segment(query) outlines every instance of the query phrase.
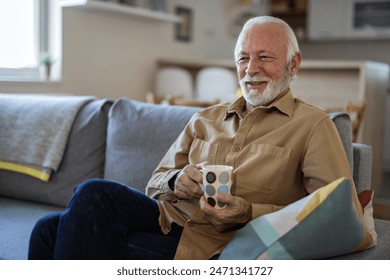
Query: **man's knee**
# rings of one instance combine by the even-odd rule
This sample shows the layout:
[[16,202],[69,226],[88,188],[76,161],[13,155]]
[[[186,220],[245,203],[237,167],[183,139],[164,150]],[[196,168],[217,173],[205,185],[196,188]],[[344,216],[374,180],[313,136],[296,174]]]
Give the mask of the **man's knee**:
[[76,186],[72,200],[84,201],[82,203],[93,203],[97,201],[102,201],[112,196],[116,196],[121,193],[121,189],[128,188],[128,187],[117,182],[103,179],[90,179]]
[[81,195],[87,195],[91,193],[95,193],[104,191],[105,192],[108,188],[112,188],[113,182],[108,181],[103,179],[90,179],[76,186],[74,190],[74,194]]

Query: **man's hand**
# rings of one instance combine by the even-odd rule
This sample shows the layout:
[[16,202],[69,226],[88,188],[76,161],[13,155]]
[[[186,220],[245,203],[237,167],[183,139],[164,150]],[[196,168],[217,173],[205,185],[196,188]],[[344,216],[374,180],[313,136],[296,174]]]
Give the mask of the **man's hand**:
[[217,230],[221,232],[226,230],[238,228],[244,225],[249,222],[252,218],[252,211],[251,204],[242,198],[225,193],[217,193],[217,200],[226,204],[225,208],[221,209],[215,208],[208,204],[203,195],[200,200],[200,205],[201,209],[204,213],[210,222],[214,225]]
[[202,186],[203,176],[200,170],[205,163],[196,165],[188,165],[183,168],[178,174],[175,181],[174,193],[178,198],[189,199],[199,199],[203,194]]

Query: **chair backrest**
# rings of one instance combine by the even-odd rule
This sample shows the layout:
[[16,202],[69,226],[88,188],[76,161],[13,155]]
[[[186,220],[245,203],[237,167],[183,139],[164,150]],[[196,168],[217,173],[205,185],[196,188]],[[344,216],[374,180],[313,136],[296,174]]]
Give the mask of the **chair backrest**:
[[178,96],[188,99],[192,99],[194,90],[193,83],[193,79],[189,71],[183,68],[177,67],[165,67],[158,70],[155,76],[154,93],[157,97]]
[[350,101],[346,104],[345,109],[346,113],[350,116],[351,120],[352,128],[352,140],[353,142],[357,142],[361,125],[363,121],[366,106],[366,102],[355,103]]
[[212,102],[218,100],[221,102],[229,102],[233,101],[236,97],[236,91],[238,87],[238,83],[237,78],[233,71],[226,68],[220,67],[206,67],[201,69],[198,73],[196,77],[196,99],[203,101]]
[[337,112],[333,113],[328,114],[333,121],[334,122],[339,134],[347,156],[349,162],[351,167],[352,172],[353,170],[353,165],[354,167],[353,158],[352,136],[352,133],[351,120],[349,115],[343,112]]

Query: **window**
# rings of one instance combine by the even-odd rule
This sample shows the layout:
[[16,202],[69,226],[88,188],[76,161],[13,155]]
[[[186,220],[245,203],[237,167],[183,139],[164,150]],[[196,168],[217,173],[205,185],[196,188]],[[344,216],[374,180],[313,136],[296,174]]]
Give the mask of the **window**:
[[40,55],[49,51],[49,3],[53,1],[43,0],[0,0],[0,38],[2,38],[2,42],[0,45],[0,80],[35,80],[39,78]]

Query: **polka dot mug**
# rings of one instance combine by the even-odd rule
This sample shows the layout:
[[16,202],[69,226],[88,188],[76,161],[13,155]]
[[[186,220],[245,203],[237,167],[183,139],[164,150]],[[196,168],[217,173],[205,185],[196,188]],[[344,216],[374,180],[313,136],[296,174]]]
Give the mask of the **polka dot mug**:
[[215,197],[218,192],[230,193],[232,182],[232,175],[233,167],[225,165],[207,165],[202,168],[203,178],[203,187],[204,195],[208,203],[212,206],[218,208],[224,208],[225,204],[221,202],[217,201]]

